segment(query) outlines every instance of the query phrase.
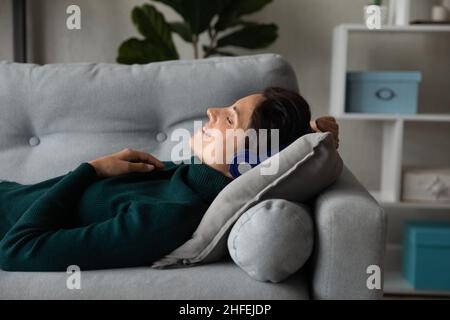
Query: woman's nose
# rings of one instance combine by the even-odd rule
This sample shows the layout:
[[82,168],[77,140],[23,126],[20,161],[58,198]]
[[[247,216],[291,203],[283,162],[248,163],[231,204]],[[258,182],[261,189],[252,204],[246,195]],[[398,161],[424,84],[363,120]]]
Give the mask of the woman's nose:
[[215,121],[216,117],[216,112],[217,112],[216,108],[208,108],[207,111],[207,116],[208,116],[210,121],[213,122]]

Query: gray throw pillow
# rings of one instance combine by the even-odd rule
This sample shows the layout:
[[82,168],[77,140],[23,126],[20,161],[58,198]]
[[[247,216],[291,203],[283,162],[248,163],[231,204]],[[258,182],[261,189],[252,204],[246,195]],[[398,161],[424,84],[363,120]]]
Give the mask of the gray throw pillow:
[[228,238],[228,247],[230,255],[236,264],[246,271],[249,276],[258,281],[277,282],[282,281],[300,269],[310,257],[313,247],[313,222],[307,207],[296,204],[292,202],[280,199],[270,199],[262,202],[246,211],[237,221],[232,228]]
[[[207,210],[191,239],[164,257],[152,264],[152,268],[160,268],[207,263],[220,260],[227,254],[227,238],[232,227],[239,217],[250,208],[265,200],[276,198],[297,202],[304,202],[312,198],[335,181],[339,176],[343,167],[343,163],[337,151],[332,134],[328,132],[323,132],[304,135],[277,154],[271,157],[233,181],[222,190]],[[275,168],[278,164],[278,169],[275,174],[267,174],[268,168]]]

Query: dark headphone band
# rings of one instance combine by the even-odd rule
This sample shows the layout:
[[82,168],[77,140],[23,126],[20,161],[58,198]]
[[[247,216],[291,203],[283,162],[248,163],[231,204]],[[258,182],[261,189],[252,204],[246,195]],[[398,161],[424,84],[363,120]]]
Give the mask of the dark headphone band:
[[[236,178],[245,173],[240,171],[240,166],[243,164],[247,164],[247,170],[248,167],[253,168],[260,164],[261,162],[283,150],[287,146],[281,146],[277,152],[273,153],[269,150],[264,159],[260,159],[259,154],[253,154],[250,150],[246,149],[234,155],[232,162],[229,165],[228,169],[233,178]],[[256,159],[256,163],[251,163],[250,159]]]

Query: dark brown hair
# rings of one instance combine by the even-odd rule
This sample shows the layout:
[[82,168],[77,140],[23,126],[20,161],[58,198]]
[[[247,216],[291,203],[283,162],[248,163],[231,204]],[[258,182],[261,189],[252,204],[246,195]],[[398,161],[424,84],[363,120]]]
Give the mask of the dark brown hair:
[[[249,127],[256,130],[263,129],[268,129],[268,138],[270,139],[270,129],[279,129],[279,142],[280,148],[286,147],[300,137],[308,133],[312,132],[310,127],[311,115],[309,104],[299,93],[278,87],[270,87],[265,89],[262,93],[265,99],[255,108],[251,117]],[[267,145],[270,146],[270,140]]]

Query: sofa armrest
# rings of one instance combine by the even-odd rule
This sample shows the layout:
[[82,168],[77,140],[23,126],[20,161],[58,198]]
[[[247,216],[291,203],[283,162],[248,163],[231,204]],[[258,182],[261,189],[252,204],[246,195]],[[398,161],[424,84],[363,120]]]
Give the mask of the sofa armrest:
[[383,282],[382,278],[386,236],[386,216],[383,210],[375,200],[357,180],[348,168],[344,167],[342,174],[338,180],[315,199],[315,222],[316,232],[315,247],[312,259],[312,296],[316,299],[376,299],[382,297],[382,289],[371,289],[367,288],[367,280],[371,274],[366,273],[369,265],[379,265],[381,272],[381,288]]

